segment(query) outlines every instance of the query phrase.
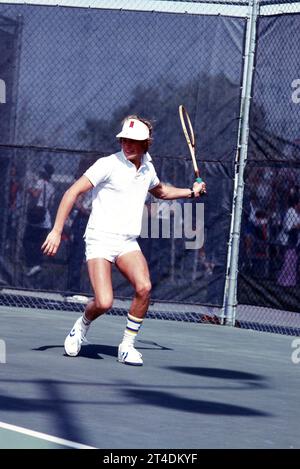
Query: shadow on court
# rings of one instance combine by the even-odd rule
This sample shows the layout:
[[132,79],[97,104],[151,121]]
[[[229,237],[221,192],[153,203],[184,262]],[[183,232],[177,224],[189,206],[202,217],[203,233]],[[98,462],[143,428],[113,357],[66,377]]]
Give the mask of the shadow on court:
[[[14,397],[10,396],[0,395],[0,409],[6,413],[14,415],[17,413],[26,413],[29,415],[24,419],[29,422],[33,419],[33,414],[41,415],[52,420],[54,428],[59,428],[62,435],[68,435],[69,440],[80,441],[84,436],[82,433],[82,428],[79,421],[73,418],[72,414],[64,401],[65,400],[64,393],[58,385],[50,380],[45,380],[30,384],[36,389],[38,389],[40,394],[44,396],[43,398]],[[22,387],[22,382],[20,381],[19,386]]]
[[[92,344],[88,343],[88,344],[83,345],[78,356],[93,359],[103,359],[102,355],[117,357],[118,347],[114,346],[99,344]],[[161,345],[155,342],[147,341],[138,341],[137,347],[139,351],[146,350],[172,350],[172,349]],[[31,349],[34,351],[41,351],[43,352],[52,349],[61,349],[63,355],[67,357],[64,350],[64,348],[61,344],[59,345],[43,345],[39,347]],[[139,344],[146,344],[149,346],[144,347]],[[68,358],[74,358],[73,356]]]
[[188,367],[190,366],[182,367],[174,366],[172,367],[167,367],[167,369],[181,373],[208,377],[224,379],[235,380],[265,381],[265,377],[255,374],[246,372],[227,369],[216,368],[194,367]]
[[[93,359],[103,359],[102,354],[105,355],[115,357],[117,356],[117,347],[113,346],[105,345],[87,344],[83,346],[78,356]],[[62,355],[71,359],[77,358],[75,357],[68,357],[65,352],[63,345],[44,345],[37,348],[31,349],[34,351],[43,351],[41,352],[47,351],[51,349],[60,349]]]
[[216,415],[239,416],[248,416],[263,417],[270,416],[270,414],[247,407],[242,407],[237,405],[224,403],[220,402],[191,399],[180,397],[170,393],[158,391],[153,391],[138,389],[140,390],[125,390],[124,392],[127,396],[136,400],[148,406],[160,407],[165,408],[174,409],[178,411],[204,414]]

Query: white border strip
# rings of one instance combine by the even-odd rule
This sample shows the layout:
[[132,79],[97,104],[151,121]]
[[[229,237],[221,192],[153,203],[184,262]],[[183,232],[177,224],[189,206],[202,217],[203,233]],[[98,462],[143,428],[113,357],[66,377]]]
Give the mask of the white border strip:
[[[14,4],[52,6],[60,6],[80,8],[108,9],[113,10],[142,11],[184,14],[205,15],[216,15],[236,17],[247,17],[249,7],[247,2],[243,5],[239,5],[221,4],[222,0],[219,4],[213,3],[199,3],[167,1],[151,0],[69,0],[30,0],[26,1],[22,0],[0,0],[0,3]],[[239,0],[231,0],[234,2]]]
[[259,15],[262,16],[268,16],[286,14],[300,13],[300,2],[295,3],[279,4],[265,5],[261,6]]
[[[110,9],[113,10],[145,11],[152,12],[150,11],[170,13],[187,14],[216,15],[238,17],[248,17],[248,0],[231,0],[231,4],[224,3],[229,0],[219,0],[219,3],[198,3],[179,1],[143,0],[26,0],[0,0],[0,3],[9,4],[37,5],[44,6],[61,6],[79,8]],[[268,16],[295,13],[300,13],[300,2],[292,2],[285,4],[278,4],[262,5],[260,8],[260,16]],[[234,5],[234,3],[245,3],[242,5]]]
[[43,433],[38,432],[21,427],[1,422],[0,421],[0,428],[16,432],[32,437],[44,440],[61,445],[76,449],[96,449],[96,448],[78,443],[63,439],[56,437]]

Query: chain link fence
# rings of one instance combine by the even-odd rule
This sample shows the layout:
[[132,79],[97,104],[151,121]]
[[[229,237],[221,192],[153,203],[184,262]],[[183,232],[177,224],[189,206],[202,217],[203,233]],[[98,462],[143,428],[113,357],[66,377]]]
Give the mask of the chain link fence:
[[[296,328],[299,332],[300,274],[299,252],[300,246],[300,146],[298,122],[300,113],[299,94],[300,89],[298,49],[299,45],[300,2],[274,2],[261,2],[260,13],[257,27],[256,60],[253,78],[252,103],[250,115],[248,160],[245,172],[245,186],[239,262],[238,307],[237,320],[251,320],[274,331]],[[263,111],[259,121],[253,112],[259,103]]]
[[[20,3],[0,3],[0,166],[3,184],[0,196],[0,282],[3,287],[52,292],[91,294],[84,258],[84,246],[82,238],[90,209],[90,199],[79,200],[66,224],[61,247],[55,258],[42,258],[39,248],[54,219],[58,204],[65,190],[97,159],[120,150],[115,137],[125,116],[136,113],[152,120],[154,125],[154,141],[150,152],[161,181],[180,187],[190,187],[193,182],[193,170],[178,118],[178,105],[184,104],[191,116],[196,136],[198,163],[208,187],[208,195],[204,202],[204,245],[199,249],[186,249],[186,239],[172,236],[174,214],[170,208],[171,237],[165,239],[141,238],[140,243],[150,267],[154,301],[175,301],[182,310],[185,303],[204,305],[213,318],[222,314],[232,215],[234,180],[239,169],[238,146],[243,110],[242,92],[246,67],[245,48],[253,2],[141,0],[88,2],[80,0],[54,2],[41,0],[38,5]],[[259,2],[249,129],[248,160],[244,177],[245,185],[239,259],[237,326],[266,324],[275,332],[280,324],[297,328],[299,305],[299,246],[298,241],[299,150],[298,133],[300,83],[298,79],[297,61],[300,2]],[[33,226],[28,217],[37,192],[47,206],[48,214],[43,226]],[[115,269],[112,276],[117,297],[129,297],[133,291]],[[286,245],[283,239],[285,227],[294,225]],[[197,201],[193,203],[193,227],[197,222],[196,211]],[[150,217],[152,199],[148,199],[145,208]],[[163,210],[156,215],[163,220]],[[199,320],[208,320],[203,313]]]
[[[150,264],[154,299],[222,306],[230,219],[230,210],[239,116],[243,44],[245,22],[243,18],[226,16],[226,5],[212,3],[202,16],[198,2],[135,2],[81,2],[57,6],[16,5],[0,4],[3,25],[8,20],[18,25],[18,35],[10,49],[11,78],[18,96],[13,117],[14,125],[6,135],[1,136],[1,160],[5,177],[5,190],[2,195],[5,209],[2,214],[1,275],[3,284],[19,288],[55,291],[91,293],[87,279],[82,238],[89,205],[80,219],[81,207],[77,206],[67,222],[62,245],[55,259],[42,259],[39,248],[53,221],[59,201],[64,191],[94,159],[119,150],[116,134],[125,115],[137,113],[152,120],[154,124],[154,141],[150,152],[160,179],[168,184],[189,188],[193,182],[193,170],[178,116],[178,108],[183,102],[190,113],[198,140],[198,153],[202,173],[209,187],[218,186],[218,194],[205,202],[205,243],[201,249],[185,249],[186,238],[162,237],[141,239],[142,248]],[[41,201],[46,203],[49,213],[47,222],[35,228],[28,218],[37,190]],[[114,271],[115,290],[119,296],[127,296],[133,292],[118,272]],[[174,215],[170,206],[168,215],[172,230]],[[196,224],[196,202],[191,202],[194,210],[193,220]],[[156,214],[163,221],[163,209]],[[206,128],[213,128],[213,133],[208,135]]]

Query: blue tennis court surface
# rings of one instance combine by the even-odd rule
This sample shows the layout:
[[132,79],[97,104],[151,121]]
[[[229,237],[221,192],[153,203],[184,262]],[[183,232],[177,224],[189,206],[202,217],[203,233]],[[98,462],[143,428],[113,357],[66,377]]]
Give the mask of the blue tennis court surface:
[[117,348],[125,326],[125,318],[108,315],[97,320],[90,329],[88,336],[89,343],[83,347],[80,356],[73,358],[65,356],[63,346],[64,338],[80,313],[2,307],[0,308],[1,320],[1,338],[6,344],[6,363],[0,363],[1,384],[0,399],[0,448],[40,448],[88,446],[98,448],[166,448],[299,448],[299,407],[300,365],[292,362],[292,337],[214,325],[147,319],[138,337],[137,348],[143,353],[144,367],[125,366],[116,361]]

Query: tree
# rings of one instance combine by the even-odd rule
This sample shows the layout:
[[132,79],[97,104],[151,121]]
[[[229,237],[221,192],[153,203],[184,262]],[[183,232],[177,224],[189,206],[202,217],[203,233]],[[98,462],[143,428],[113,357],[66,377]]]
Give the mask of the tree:
[[165,82],[162,77],[153,87],[138,85],[132,93],[132,97],[127,105],[116,108],[110,121],[102,120],[87,119],[85,128],[79,134],[80,139],[87,141],[89,149],[98,150],[102,154],[108,154],[116,150],[114,135],[120,130],[120,123],[127,114],[137,114],[152,120],[154,125],[154,141],[151,150],[151,154],[161,157],[184,156],[189,157],[188,151],[182,131],[178,115],[178,108],[180,104],[184,104],[190,115],[195,132],[198,146],[198,154],[201,160],[233,160],[236,149],[240,107],[240,84],[231,82],[225,75],[214,75],[202,74],[195,79],[185,84],[178,85],[174,82]]

